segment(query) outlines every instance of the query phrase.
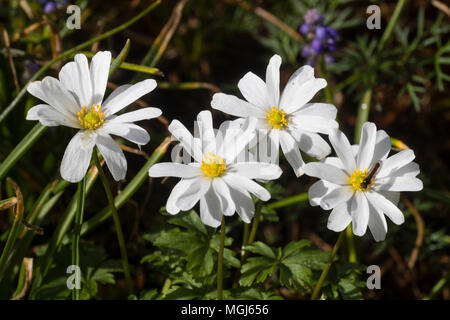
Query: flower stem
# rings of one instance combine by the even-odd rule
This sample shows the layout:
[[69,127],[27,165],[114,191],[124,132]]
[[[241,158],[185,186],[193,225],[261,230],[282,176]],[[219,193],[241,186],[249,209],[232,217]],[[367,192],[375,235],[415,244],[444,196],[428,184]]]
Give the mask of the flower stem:
[[332,250],[329,258],[327,264],[321,274],[319,280],[316,285],[314,289],[313,293],[311,297],[311,300],[315,300],[317,299],[319,295],[324,281],[327,275],[335,256],[345,236],[345,231],[344,231],[340,233],[339,237]]
[[119,245],[124,273],[129,293],[132,293],[133,289],[133,286],[130,274],[127,253],[120,221],[114,201],[114,199],[111,191],[105,174],[103,170],[97,155],[97,149],[95,148],[93,155],[94,161],[98,169],[99,175],[103,184],[108,200],[109,204],[112,214],[115,226],[118,241]]
[[355,243],[352,230],[352,224],[349,224],[345,231],[346,233],[347,242],[348,250],[348,261],[352,263],[356,263],[357,261],[357,255],[355,245]]
[[250,235],[247,242],[248,245],[253,243],[254,239],[255,239],[259,224],[260,216],[261,216],[262,202],[260,201],[258,201],[256,205],[254,220],[252,226],[251,230]]
[[[77,202],[77,209],[75,214],[74,223],[73,229],[74,229],[72,240],[72,265],[80,267],[80,256],[79,251],[80,233],[81,227],[83,220],[84,208],[85,198],[86,176],[78,183]],[[74,288],[72,291],[72,300],[80,300],[80,289]]]
[[225,231],[226,227],[225,222],[225,217],[223,214],[222,218],[221,229],[221,235],[219,251],[218,256],[217,278],[217,297],[220,301],[223,297],[223,256],[225,237]]

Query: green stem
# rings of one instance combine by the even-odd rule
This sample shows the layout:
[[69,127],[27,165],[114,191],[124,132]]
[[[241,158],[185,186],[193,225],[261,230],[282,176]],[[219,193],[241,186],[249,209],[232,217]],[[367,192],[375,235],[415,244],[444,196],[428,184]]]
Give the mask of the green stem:
[[130,274],[127,253],[123,234],[117,210],[114,202],[114,198],[109,187],[108,181],[104,172],[101,165],[97,155],[97,149],[95,148],[93,155],[94,161],[97,167],[101,181],[102,181],[112,214],[115,226],[118,241],[119,245],[124,273],[129,293],[131,294],[133,290],[133,286]]
[[[69,205],[65,211],[52,236],[43,255],[39,258],[38,263],[33,275],[33,282],[30,291],[29,298],[33,299],[35,298],[36,290],[41,286],[42,282],[49,271],[52,264],[54,254],[60,246],[64,237],[68,232],[75,216],[77,207],[77,195],[74,195]],[[86,182],[85,195],[89,192],[98,176],[98,169],[94,166],[89,169],[86,176],[87,180]],[[50,199],[47,206],[50,202],[50,206],[44,210],[44,214],[50,210],[52,206],[52,202],[57,200],[61,195],[63,190],[59,187],[66,184],[63,182],[54,188],[55,190],[59,190],[57,195]]]
[[[170,143],[171,142],[170,137],[167,137],[155,150],[145,164],[139,171],[135,176],[115,199],[115,204],[116,208],[121,208],[133,195],[139,188],[148,178],[148,172],[149,168],[159,161],[165,154]],[[81,233],[83,235],[87,232],[93,229],[98,225],[108,219],[112,212],[110,207],[106,207],[93,217],[85,222],[83,225]]]
[[9,259],[11,251],[16,241],[20,231],[24,211],[22,194],[19,188],[15,182],[8,178],[9,183],[12,184],[16,194],[17,202],[15,206],[13,224],[11,228],[4,248],[0,257],[0,278],[3,277],[7,262]]
[[400,14],[403,8],[407,1],[408,0],[399,0],[397,3],[396,7],[395,7],[393,15],[389,18],[389,23],[383,34],[381,39],[378,45],[378,52],[382,51],[383,50],[385,45],[391,36],[400,16]]
[[[73,228],[72,247],[72,264],[80,268],[80,255],[79,250],[80,234],[84,211],[85,197],[86,180],[86,176],[78,183],[77,204],[77,210],[75,216]],[[80,300],[80,290],[75,288],[72,291],[72,300]]]
[[17,145],[9,154],[0,165],[0,180],[4,178],[9,171],[15,164],[31,147],[42,135],[46,131],[48,127],[42,125],[38,122],[31,130]]
[[360,140],[362,128],[363,124],[368,120],[370,111],[370,107],[372,95],[372,89],[367,89],[364,93],[361,101],[358,108],[357,117],[354,136],[354,141],[358,144]]
[[306,192],[304,193],[298,194],[281,200],[268,204],[267,207],[271,209],[276,209],[292,205],[298,203],[308,202],[308,193]]
[[217,278],[217,296],[218,300],[222,300],[223,296],[223,254],[224,250],[225,234],[226,225],[225,224],[225,217],[223,214],[222,218],[221,229],[221,234],[219,251],[218,256]]
[[253,243],[255,239],[259,224],[260,216],[261,216],[262,202],[260,201],[258,201],[256,205],[255,214],[251,230],[249,238],[247,243],[248,245]]
[[448,272],[447,275],[440,279],[433,287],[431,291],[428,296],[424,297],[423,300],[429,300],[434,299],[439,292],[450,282],[450,272]]
[[319,280],[316,285],[314,289],[313,293],[311,297],[311,300],[315,300],[317,299],[319,295],[324,281],[327,275],[335,256],[345,236],[345,232],[341,232],[338,239],[333,248],[327,263],[325,267],[320,276]]
[[71,49],[66,51],[60,55],[56,57],[43,66],[40,70],[33,75],[27,84],[22,89],[11,103],[3,111],[0,115],[0,123],[5,119],[8,114],[12,111],[27,91],[26,89],[28,84],[42,76],[53,64],[70,56],[74,53],[91,45],[92,44],[109,37],[127,28],[142,18],[155,8],[162,1],[157,0],[140,13],[125,23],[109,31],[104,33],[81,44]]
[[355,245],[354,236],[353,238],[352,224],[349,224],[345,231],[346,233],[347,242],[348,250],[348,261],[352,263],[356,263],[357,261],[357,254]]

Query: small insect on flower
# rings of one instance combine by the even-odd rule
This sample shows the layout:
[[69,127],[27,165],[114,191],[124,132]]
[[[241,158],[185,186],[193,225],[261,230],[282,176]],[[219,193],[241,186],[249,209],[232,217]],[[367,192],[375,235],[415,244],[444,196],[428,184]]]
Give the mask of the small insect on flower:
[[420,191],[423,187],[422,181],[416,178],[420,171],[417,163],[412,162],[415,156],[412,150],[404,150],[388,157],[391,145],[389,136],[382,130],[377,131],[374,123],[366,122],[363,126],[359,145],[351,145],[343,133],[337,129],[333,130],[329,135],[331,144],[339,157],[329,157],[320,162],[311,162],[305,165],[305,174],[322,179],[312,185],[309,190],[309,200],[311,205],[315,206],[319,205],[324,210],[332,210],[328,220],[328,229],[338,232],[344,230],[351,222],[354,235],[363,236],[368,227],[376,241],[384,240],[387,232],[386,214],[396,225],[404,223],[404,217],[397,205],[401,191]]
[[270,180],[277,179],[282,173],[281,169],[275,164],[241,161],[240,155],[255,135],[254,128],[255,119],[248,119],[244,122],[237,120],[223,122],[216,134],[214,133],[211,111],[203,111],[198,114],[197,122],[200,133],[200,138],[194,138],[180,122],[174,119],[168,128],[175,139],[179,141],[184,151],[193,157],[193,161],[185,164],[177,163],[159,163],[152,166],[149,170],[149,177],[161,177],[172,176],[181,178],[172,191],[167,201],[166,209],[171,214],[178,214],[180,210],[187,211],[200,201],[200,216],[203,223],[212,227],[220,226],[223,215],[233,215],[236,211],[245,223],[250,223],[255,211],[255,207],[250,193],[263,201],[270,200],[270,193],[252,179]]
[[266,82],[250,71],[239,81],[238,86],[246,101],[234,96],[216,92],[211,103],[211,107],[242,119],[257,118],[256,128],[258,132],[259,156],[266,156],[259,161],[278,163],[279,146],[293,169],[297,177],[303,174],[304,163],[300,150],[317,159],[322,159],[330,153],[331,149],[327,143],[318,133],[328,134],[329,130],[339,126],[335,120],[337,110],[334,105],[322,103],[309,103],[316,93],[327,85],[326,80],[314,77],[314,69],[309,66],[304,66],[297,70],[290,78],[280,96],[280,74],[281,56],[275,55],[270,59],[266,72]]
[[84,176],[88,168],[94,146],[97,146],[116,182],[124,178],[127,170],[127,162],[121,149],[110,135],[117,135],[139,145],[146,145],[150,139],[149,134],[142,128],[134,124],[135,121],[154,118],[163,114],[159,108],[144,108],[117,116],[115,114],[156,87],[156,81],[148,79],[133,85],[123,85],[114,90],[107,99],[103,101],[110,68],[111,54],[108,50],[95,54],[89,67],[86,56],[78,53],[72,61],[63,66],[59,74],[59,79],[51,77],[46,77],[41,81],[36,81],[27,86],[27,91],[46,103],[33,106],[28,112],[26,120],[38,120],[45,126],[57,126],[61,125],[79,129],[66,148],[60,169],[61,175],[65,180],[72,182],[79,182]]
[[360,188],[364,190],[366,190],[369,186],[369,185],[373,184],[373,180],[378,172],[380,171],[382,163],[381,161],[377,161],[370,169],[368,174],[367,175],[360,184]]

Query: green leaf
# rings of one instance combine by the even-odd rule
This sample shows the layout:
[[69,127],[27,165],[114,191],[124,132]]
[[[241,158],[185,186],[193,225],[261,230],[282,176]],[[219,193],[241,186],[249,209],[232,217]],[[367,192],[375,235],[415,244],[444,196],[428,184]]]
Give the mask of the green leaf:
[[245,247],[245,250],[249,251],[253,253],[262,255],[262,256],[274,259],[278,258],[277,257],[277,252],[279,252],[275,249],[271,248],[262,242],[258,241],[252,244]]

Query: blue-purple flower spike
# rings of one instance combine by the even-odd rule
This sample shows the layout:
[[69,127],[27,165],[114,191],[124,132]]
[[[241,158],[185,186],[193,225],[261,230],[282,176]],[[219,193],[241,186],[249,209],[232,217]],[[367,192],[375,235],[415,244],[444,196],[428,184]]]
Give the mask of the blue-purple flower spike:
[[324,15],[319,14],[318,10],[314,8],[307,11],[304,17],[304,23],[299,28],[299,32],[305,36],[307,42],[302,49],[301,54],[302,57],[307,59],[307,64],[314,66],[318,55],[325,54],[325,63],[329,64],[334,63],[335,59],[329,54],[337,50],[337,46],[336,42],[338,37],[338,31],[332,27],[328,26],[324,24]]

